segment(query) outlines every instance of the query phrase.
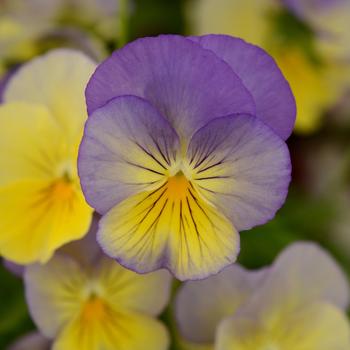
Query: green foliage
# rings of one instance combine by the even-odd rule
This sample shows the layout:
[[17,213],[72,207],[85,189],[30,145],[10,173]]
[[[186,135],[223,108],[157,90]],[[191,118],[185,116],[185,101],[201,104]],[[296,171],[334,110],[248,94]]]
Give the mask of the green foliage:
[[24,294],[23,284],[21,280],[13,275],[5,269],[1,260],[0,263],[0,308],[0,349],[5,349],[6,344],[7,345],[19,336],[34,328],[34,326],[30,319],[25,301]]

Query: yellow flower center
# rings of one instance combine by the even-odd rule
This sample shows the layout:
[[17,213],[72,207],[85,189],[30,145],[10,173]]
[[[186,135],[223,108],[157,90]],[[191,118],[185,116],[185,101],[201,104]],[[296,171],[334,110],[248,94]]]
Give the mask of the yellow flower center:
[[73,184],[69,181],[68,180],[63,178],[56,181],[51,185],[50,190],[50,195],[51,195],[53,199],[63,201],[71,199],[74,194]]
[[167,192],[168,198],[175,201],[184,199],[188,193],[188,188],[190,187],[190,183],[185,176],[182,171],[180,171],[174,176],[172,176],[168,178],[167,185]]
[[103,300],[98,297],[93,295],[88,299],[83,308],[81,316],[82,322],[86,324],[90,324],[92,322],[99,321],[103,320],[106,316],[108,312],[108,310],[107,306]]

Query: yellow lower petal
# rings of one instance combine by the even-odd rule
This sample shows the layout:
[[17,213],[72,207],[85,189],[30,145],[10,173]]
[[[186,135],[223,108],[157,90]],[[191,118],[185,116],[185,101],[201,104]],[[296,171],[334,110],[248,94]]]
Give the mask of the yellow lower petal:
[[264,317],[260,314],[260,319],[254,315],[247,316],[243,313],[232,318],[224,321],[219,327],[216,346],[216,350],[225,350],[229,349],[242,350],[260,350],[270,349],[277,350],[281,349],[286,350],[346,350],[350,348],[350,325],[344,313],[332,305],[325,303],[315,303],[310,305],[306,305],[302,308],[288,314],[281,314],[279,320],[273,325],[264,323]]
[[92,210],[86,203],[78,184],[74,183],[64,183],[64,181],[53,182],[28,180],[9,185],[0,189],[0,210],[1,214],[0,227],[0,254],[10,260],[20,264],[27,264],[37,261],[45,262],[50,258],[55,250],[67,242],[80,238],[86,234],[90,225]]
[[109,301],[110,305],[117,309],[136,310],[143,313],[156,316],[164,309],[169,299],[171,284],[171,275],[166,271],[158,271],[147,274],[141,275],[124,268],[111,259],[107,258],[103,258],[96,267],[96,272],[100,286],[100,291],[103,298]]
[[126,314],[118,313],[110,309],[107,316],[101,319],[97,317],[89,323],[84,322],[80,316],[65,327],[54,343],[53,350],[83,349],[88,350],[143,350],[147,349],[158,350],[163,350],[167,349],[169,341],[166,329],[161,323],[149,317],[138,314]]
[[180,280],[202,278],[217,272],[225,266],[235,261],[239,247],[239,237],[232,224],[211,205],[201,197],[191,183],[187,181],[181,172],[152,192],[144,192],[130,197],[109,211],[101,221],[99,236],[99,240],[105,250],[110,256],[115,257],[124,265],[139,272],[148,272],[163,267],[169,268]]

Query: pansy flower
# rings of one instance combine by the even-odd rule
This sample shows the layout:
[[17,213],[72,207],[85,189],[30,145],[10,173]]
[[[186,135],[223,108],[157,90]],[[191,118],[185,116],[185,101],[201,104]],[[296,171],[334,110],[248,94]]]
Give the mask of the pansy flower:
[[86,92],[89,116],[79,154],[78,166],[82,187],[88,203],[103,215],[98,234],[98,239],[104,251],[123,265],[143,274],[161,268],[167,268],[180,280],[203,278],[220,270],[235,261],[239,250],[238,232],[266,222],[272,218],[285,199],[290,179],[290,160],[288,150],[284,141],[292,131],[295,115],[295,104],[289,86],[271,57],[262,50],[239,39],[226,36],[209,36],[198,38],[187,38],[170,35],[136,40],[116,52],[99,66],[90,80]]
[[37,261],[46,262],[56,249],[68,242],[82,237],[87,233],[91,220],[92,210],[87,204],[81,191],[76,165],[78,149],[86,116],[84,97],[84,88],[95,66],[89,58],[76,51],[63,49],[53,51],[26,64],[16,71],[7,85],[4,94],[4,103],[0,107],[0,147],[2,151],[0,155],[0,254],[7,259],[20,264],[27,264]]
[[[52,349],[57,350],[77,349],[92,350],[142,350],[146,348],[154,350],[166,350],[169,344],[166,328],[154,318],[161,313],[168,301],[170,293],[171,277],[167,271],[159,271],[145,275],[139,275],[122,267],[113,260],[104,256],[101,251],[97,251],[92,228],[89,235],[82,240],[70,244],[69,249],[61,250],[45,265],[35,264],[27,267],[25,273],[25,282],[26,296],[31,315],[41,333],[53,342]],[[88,251],[95,253],[88,255]]]
[[336,263],[324,250],[312,243],[299,242],[287,247],[278,257],[271,267],[256,271],[249,271],[237,265],[230,266],[222,272],[203,281],[188,281],[179,291],[176,301],[176,312],[180,333],[185,342],[185,348],[191,349],[240,350],[274,349],[293,350],[345,350],[350,348],[350,325],[345,312],[349,304],[349,286],[345,276]]

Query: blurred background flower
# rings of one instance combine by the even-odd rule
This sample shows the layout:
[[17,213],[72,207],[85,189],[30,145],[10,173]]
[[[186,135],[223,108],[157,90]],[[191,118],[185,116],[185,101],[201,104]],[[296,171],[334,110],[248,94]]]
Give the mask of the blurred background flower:
[[181,335],[185,341],[185,348],[191,349],[195,345],[202,345],[220,350],[233,349],[242,350],[283,348],[287,350],[298,349],[340,349],[344,350],[350,348],[350,324],[344,312],[349,305],[350,292],[347,280],[342,271],[327,253],[314,244],[301,242],[291,245],[281,253],[271,267],[249,272],[237,264],[227,268],[217,275],[202,281],[187,282],[179,291],[176,301],[176,314]]
[[0,76],[9,68],[49,49],[56,47],[72,47],[81,49],[96,59],[101,59],[107,54],[108,48],[114,49],[118,42],[118,29],[120,25],[118,16],[119,2],[115,0],[52,0],[48,1],[36,0],[2,0],[0,4]]
[[98,249],[95,241],[96,225],[94,225],[88,236],[82,240],[69,245],[59,252],[45,265],[31,265],[25,269],[25,279],[26,297],[31,315],[42,334],[46,337],[53,340],[53,349],[59,350],[74,349],[111,349],[116,348],[125,350],[132,349],[143,350],[145,344],[156,350],[166,350],[169,343],[168,335],[165,326],[155,319],[165,307],[169,299],[171,280],[170,274],[164,270],[145,275],[139,275],[122,267],[113,260],[107,257]]
[[13,262],[24,265],[39,261],[46,262],[60,246],[75,239],[81,238],[86,234],[91,220],[92,210],[87,204],[81,192],[76,163],[78,154],[78,148],[84,124],[87,117],[84,100],[84,89],[88,79],[95,67],[95,63],[82,53],[69,49],[56,49],[25,64],[13,75],[6,87],[4,95],[4,103],[0,105],[0,146],[3,151],[0,156],[0,165],[2,169],[0,180],[0,229],[2,233],[0,240],[0,254]]

